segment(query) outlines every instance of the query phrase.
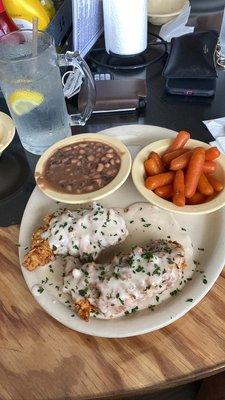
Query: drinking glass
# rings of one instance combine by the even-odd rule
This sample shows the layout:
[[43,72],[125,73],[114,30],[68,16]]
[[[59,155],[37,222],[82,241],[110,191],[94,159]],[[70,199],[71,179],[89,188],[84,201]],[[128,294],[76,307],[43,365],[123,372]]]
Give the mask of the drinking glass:
[[[95,100],[95,85],[90,71],[86,63],[77,52],[68,52],[64,54],[57,55],[53,38],[48,33],[44,32],[38,31],[37,42],[37,54],[34,55],[33,42],[33,35],[31,30],[20,30],[22,31],[13,32],[0,38],[0,85],[24,148],[34,154],[41,154],[50,146],[56,142],[70,135],[71,131],[70,125],[84,125],[92,112]],[[63,90],[59,66],[72,66],[79,69],[82,76],[82,90],[86,95],[85,108],[81,114],[68,115]]]

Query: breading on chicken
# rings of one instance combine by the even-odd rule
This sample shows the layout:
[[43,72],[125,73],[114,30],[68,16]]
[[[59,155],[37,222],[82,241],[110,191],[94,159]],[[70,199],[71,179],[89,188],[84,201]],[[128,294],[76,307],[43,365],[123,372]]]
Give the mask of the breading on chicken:
[[44,217],[43,222],[44,222],[43,226],[36,231],[33,235],[32,238],[31,249],[26,255],[24,259],[23,265],[29,270],[31,271],[35,269],[39,266],[45,265],[54,259],[54,255],[49,245],[48,241],[42,238],[42,234],[48,229],[50,220],[51,220],[52,216],[53,215],[48,215]]
[[82,319],[86,321],[88,321],[90,316],[90,313],[95,311],[96,309],[97,308],[93,307],[87,299],[81,299],[74,302],[74,307],[76,312],[80,317]]

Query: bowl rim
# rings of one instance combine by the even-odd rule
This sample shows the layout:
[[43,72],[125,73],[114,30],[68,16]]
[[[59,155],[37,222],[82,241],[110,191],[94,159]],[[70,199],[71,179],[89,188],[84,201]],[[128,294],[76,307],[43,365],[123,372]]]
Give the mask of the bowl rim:
[[148,11],[147,12],[148,17],[165,18],[175,16],[182,12],[182,10],[187,6],[185,5],[190,4],[189,0],[185,0],[183,6],[179,9],[173,12],[169,13],[164,13],[158,14],[152,13]]
[[5,139],[3,143],[0,143],[0,154],[9,146],[13,139],[15,135],[15,131],[16,131],[15,125],[11,117],[7,114],[1,111],[0,112],[0,122],[1,124],[1,121],[4,126],[5,131],[6,129],[6,134],[4,131],[3,136],[4,140]]
[[[118,139],[104,134],[94,133],[80,134],[74,135],[61,140],[54,144],[45,151],[39,159],[35,169],[34,176],[38,187],[43,193],[54,200],[64,203],[71,204],[82,204],[87,203],[101,199],[111,194],[119,188],[127,179],[131,170],[132,161],[130,153],[126,145]],[[38,178],[42,175],[47,159],[58,149],[80,141],[99,141],[107,144],[115,149],[120,156],[121,160],[121,165],[118,173],[110,183],[98,190],[93,192],[81,194],[70,194],[61,192],[49,187],[44,187],[38,182]]]
[[[167,211],[176,213],[181,214],[194,214],[198,215],[210,213],[215,211],[221,208],[225,205],[225,188],[213,199],[206,203],[198,205],[186,205],[183,207],[179,207],[168,201],[159,197],[153,192],[145,188],[144,181],[142,182],[140,178],[140,173],[143,180],[144,166],[142,156],[145,160],[147,155],[150,151],[162,151],[175,139],[171,138],[166,138],[168,139],[163,139],[153,142],[141,149],[134,159],[132,167],[132,178],[134,185],[141,195],[148,201],[152,204],[157,206]],[[188,146],[186,147],[199,146],[203,147],[206,149],[211,147],[210,145],[204,142],[197,140],[193,139],[189,139]],[[225,175],[225,155],[221,154],[217,161],[219,164]]]

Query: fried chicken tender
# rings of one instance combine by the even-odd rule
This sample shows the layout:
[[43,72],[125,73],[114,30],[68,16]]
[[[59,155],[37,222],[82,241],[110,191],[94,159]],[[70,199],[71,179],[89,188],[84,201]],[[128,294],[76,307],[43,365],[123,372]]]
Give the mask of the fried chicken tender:
[[86,320],[84,321],[89,321],[89,319],[91,311],[95,311],[96,309],[95,307],[90,304],[90,302],[86,299],[79,299],[81,300],[77,300],[74,302],[75,310],[81,319]]
[[42,233],[48,229],[50,221],[52,217],[51,213],[50,215],[45,216],[43,220],[44,223],[42,227],[40,228],[33,234],[32,239],[31,249],[26,255],[24,259],[23,265],[30,271],[34,270],[35,269],[40,266],[44,266],[45,265],[54,259],[54,255],[49,245],[48,241],[42,238]]

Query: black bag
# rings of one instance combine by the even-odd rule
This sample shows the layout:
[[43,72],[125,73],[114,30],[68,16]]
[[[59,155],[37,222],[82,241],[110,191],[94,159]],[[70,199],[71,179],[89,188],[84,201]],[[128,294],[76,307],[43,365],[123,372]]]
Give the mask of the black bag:
[[171,39],[171,51],[166,63],[163,74],[166,78],[166,89],[168,93],[178,95],[201,96],[212,96],[215,92],[217,74],[215,66],[215,52],[218,40],[218,33],[212,30],[211,31],[199,32],[195,32]]

